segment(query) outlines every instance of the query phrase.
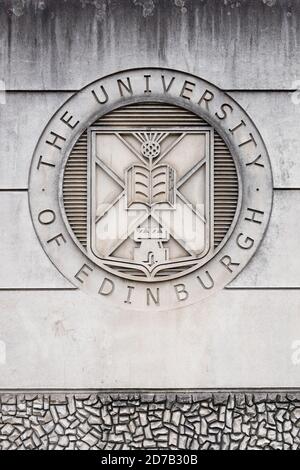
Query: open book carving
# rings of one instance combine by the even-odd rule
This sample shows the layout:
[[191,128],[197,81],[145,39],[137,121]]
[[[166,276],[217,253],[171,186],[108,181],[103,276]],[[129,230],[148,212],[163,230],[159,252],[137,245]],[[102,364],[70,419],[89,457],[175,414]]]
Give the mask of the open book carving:
[[150,206],[150,207],[156,204],[166,203],[173,206],[175,201],[175,170],[168,165],[159,165],[151,169],[148,168],[141,165],[132,165],[127,171],[127,207],[129,208],[132,204],[136,204],[138,203]]

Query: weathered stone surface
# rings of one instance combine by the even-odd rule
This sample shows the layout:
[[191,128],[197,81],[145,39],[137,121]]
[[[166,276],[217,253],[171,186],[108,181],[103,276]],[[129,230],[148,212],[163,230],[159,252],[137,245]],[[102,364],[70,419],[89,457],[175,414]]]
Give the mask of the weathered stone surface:
[[[279,290],[233,290],[227,289],[197,305],[161,315],[142,315],[138,312],[130,312],[130,323],[123,312],[115,310],[109,314],[101,311],[101,303],[78,292],[1,292],[1,306],[14,315],[0,315],[0,334],[9,336],[22,330],[22,341],[17,341],[10,353],[17,373],[13,374],[8,366],[1,366],[1,383],[6,384],[6,388],[55,388],[59,382],[72,389],[97,388],[100,382],[107,389],[116,384],[119,388],[190,388],[255,387],[282,387],[282,383],[292,388],[299,384],[299,371],[292,361],[292,345],[299,327],[299,310],[300,292],[292,289],[288,293],[289,308],[287,308],[287,293]],[[142,399],[142,407],[155,402],[153,393]],[[54,316],[46,315],[43,309],[46,297]],[[150,369],[157,365],[155,374],[148,374],[143,360],[146,356]],[[15,406],[3,405],[12,417],[16,414]],[[128,341],[136,336],[138,331],[143,340],[137,343]],[[229,335],[215,325],[224,321]],[[89,322],[83,321],[82,311],[89,311]],[[71,360],[78,351],[78,343],[82,352],[75,362]],[[57,322],[63,325],[63,334],[57,334]],[[107,369],[107,360],[113,361],[114,369]],[[259,330],[249,339],[249,331],[255,331],[259,324]],[[223,311],[224,302],[231,306],[229,311]],[[115,332],[114,336],[107,340],[107,331]],[[77,408],[84,407],[84,401],[78,400]],[[208,357],[205,353],[210,347],[212,352]],[[103,328],[103,335],[98,326],[100,321]],[[106,340],[105,352],[101,345]],[[41,375],[37,377],[36,370],[41,370]],[[134,376],[129,375],[131,370],[135,370]],[[229,360],[232,367],[226,368]],[[169,373],[173,367],[176,373]],[[272,403],[268,410],[272,413]],[[194,326],[191,331],[190,320]],[[223,405],[227,404],[226,396]],[[274,394],[274,402],[278,394]]]
[[[38,139],[47,123],[58,109],[72,94],[64,92],[54,93],[44,92],[9,93],[5,105],[1,106],[5,113],[0,113],[0,141],[5,142],[5,145],[0,146],[0,189],[15,189],[26,188],[28,184],[28,174],[33,153]],[[300,162],[297,156],[300,151],[300,136],[294,123],[299,121],[300,115],[300,105],[294,102],[290,92],[268,92],[242,91],[229,93],[239,104],[245,108],[259,129],[266,144],[272,165],[275,188],[300,188]],[[26,119],[29,114],[31,119]]]
[[[300,110],[293,101],[295,81],[300,75],[299,60],[300,3],[296,0],[209,0],[79,0],[42,0],[4,0],[0,6],[1,82],[7,90],[0,118],[0,155],[1,223],[6,227],[1,236],[1,310],[10,314],[1,316],[0,330],[9,345],[9,364],[14,364],[14,374],[6,363],[1,370],[2,387],[31,387],[42,384],[54,388],[63,383],[72,386],[111,386],[112,380],[106,364],[117,364],[112,369],[121,386],[128,386],[128,380],[142,381],[131,385],[156,386],[179,387],[239,385],[254,386],[285,386],[299,384],[298,372],[291,360],[291,349],[299,323],[299,244],[296,235],[300,230],[298,213],[300,172],[298,119]],[[249,112],[261,130],[271,157],[276,188],[274,209],[269,231],[256,257],[225,293],[181,313],[144,318],[132,312],[130,323],[118,310],[103,311],[100,304],[68,290],[71,286],[48,262],[35,238],[29,215],[26,191],[30,158],[39,135],[50,116],[74,90],[103,75],[121,69],[143,65],[182,68],[182,57],[175,44],[190,44],[185,53],[185,68],[227,89]],[[286,395],[280,392],[271,394],[174,394],[154,393],[142,394],[129,392],[111,394],[2,394],[0,404],[0,449],[123,449],[168,447],[175,449],[300,449],[300,399],[298,393]],[[138,345],[138,355],[132,340],[138,331],[143,340]],[[82,356],[70,367],[70,359],[82,350]],[[147,371],[157,368],[157,375],[143,374],[146,359]],[[225,322],[230,334],[230,342],[221,327]],[[281,288],[292,288],[287,308],[287,294]],[[82,316],[84,309],[90,313],[86,323]],[[48,301],[52,307],[51,316],[44,306]],[[231,311],[222,311],[225,300]],[[254,293],[242,289],[260,289]],[[136,371],[134,379],[129,375],[132,370]],[[24,287],[35,292],[23,292]],[[104,332],[99,333],[99,321]]]
[[[148,449],[165,449],[214,450],[296,449],[300,450],[299,427],[299,408],[295,407],[294,402],[282,394],[279,402],[265,395],[265,402],[262,402],[262,394],[251,395],[251,407],[247,396],[215,392],[209,396],[199,393],[174,393],[170,405],[170,394],[151,395],[142,393],[135,396],[136,404],[126,402],[125,395],[119,394],[113,399],[105,394],[95,395],[90,399],[79,394],[68,396],[68,402],[72,402],[72,410],[64,417],[60,417],[58,411],[54,421],[50,413],[45,410],[46,425],[36,423],[32,414],[37,407],[46,402],[41,395],[35,398],[22,396],[22,401],[29,413],[24,416],[17,408],[15,395],[2,399],[16,408],[14,417],[8,416],[3,404],[0,408],[0,449],[54,449],[58,450],[71,449],[87,450],[99,448],[109,450],[115,448],[126,450],[143,448]],[[64,396],[52,395],[46,399],[50,402],[50,409],[62,407],[65,400]],[[275,418],[270,422],[268,410],[271,406],[274,410]],[[186,403],[194,403],[196,399],[200,403],[196,405],[182,405]],[[128,418],[125,425],[123,419],[125,414]],[[139,406],[140,401],[146,403],[143,407]],[[89,418],[82,421],[84,414]],[[154,402],[159,402],[158,410]],[[286,405],[285,409],[277,408]],[[101,418],[97,418],[100,411]],[[238,408],[233,404],[238,403]],[[29,401],[32,406],[28,407]]]
[[178,52],[178,45],[189,44],[184,50],[184,66],[199,75],[226,88],[290,89],[294,80],[299,78],[299,44],[295,39],[299,34],[299,2],[295,0],[244,0],[240,1],[224,0],[201,1],[197,0],[81,0],[77,1],[45,0],[38,2],[34,0],[4,0],[0,10],[0,37],[2,48],[1,71],[9,89],[78,89],[102,75],[131,66],[171,66],[182,69],[182,54]]

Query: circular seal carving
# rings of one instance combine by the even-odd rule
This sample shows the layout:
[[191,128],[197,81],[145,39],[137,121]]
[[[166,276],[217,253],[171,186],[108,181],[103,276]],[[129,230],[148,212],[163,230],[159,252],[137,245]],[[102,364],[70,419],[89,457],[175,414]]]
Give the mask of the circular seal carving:
[[103,78],[89,85],[69,99],[52,118],[39,140],[32,160],[29,189],[30,209],[35,230],[46,253],[54,264],[75,287],[96,295],[104,301],[113,302],[128,308],[175,308],[201,299],[228,285],[247,264],[257,249],[265,233],[271,213],[273,189],[272,173],[268,154],[260,134],[247,114],[232,98],[210,83],[186,73],[166,69],[148,68],[128,70]]

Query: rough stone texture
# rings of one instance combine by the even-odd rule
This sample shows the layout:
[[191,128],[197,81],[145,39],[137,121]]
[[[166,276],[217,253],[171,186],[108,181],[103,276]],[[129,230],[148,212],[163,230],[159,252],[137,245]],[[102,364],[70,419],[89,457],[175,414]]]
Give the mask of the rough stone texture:
[[2,68],[0,79],[4,79],[7,89],[20,90],[50,89],[75,90],[102,76],[122,69],[143,66],[162,66],[188,70],[224,88],[231,89],[292,89],[294,80],[299,79],[299,56],[300,4],[298,0],[95,0],[2,0],[0,6],[0,38],[1,42],[0,61]]
[[96,394],[85,393],[71,394],[2,394],[0,410],[0,450],[39,449],[61,450],[68,449],[87,450],[92,449],[119,450],[153,449],[226,450],[270,450],[274,449],[287,450],[300,450],[300,393],[211,393],[151,393],[128,392],[128,393]]

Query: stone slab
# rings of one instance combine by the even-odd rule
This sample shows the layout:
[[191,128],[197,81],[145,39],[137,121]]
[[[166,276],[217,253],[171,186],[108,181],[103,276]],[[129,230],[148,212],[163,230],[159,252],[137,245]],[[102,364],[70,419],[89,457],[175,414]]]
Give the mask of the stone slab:
[[70,95],[65,93],[6,93],[5,100],[0,106],[0,189],[19,189],[28,187],[28,177],[30,164],[33,153],[41,134],[51,117],[56,111]]
[[272,167],[275,188],[300,188],[300,160],[298,156],[300,153],[300,135],[296,124],[300,119],[300,93],[274,92],[235,92],[231,94],[236,101],[241,105],[253,120],[260,131],[269,153]]
[[0,208],[1,230],[0,257],[1,261],[0,272],[0,289],[11,288],[15,289],[32,288],[68,288],[72,287],[58,271],[45,254],[38,240],[31,222],[28,203],[28,196],[26,192],[0,192]]
[[85,0],[39,0],[6,0],[0,3],[0,39],[1,43],[0,64],[1,75],[8,89],[52,89],[75,90],[104,75],[127,68],[158,66],[185,69],[211,81],[221,88],[232,89],[290,89],[300,76],[299,53],[300,6],[298,0],[247,0],[237,2],[232,0],[210,0],[205,2],[197,0],[106,0],[97,1]]
[[[1,259],[0,274],[0,289],[17,288],[21,289],[50,288],[64,289],[72,287],[51,263],[41,247],[31,222],[26,192],[0,192],[0,215],[2,228],[1,233],[0,255]],[[231,285],[235,287],[249,288],[258,287],[300,287],[300,272],[299,257],[300,249],[298,233],[300,232],[300,220],[298,216],[300,201],[300,191],[276,191],[270,225],[265,238],[257,253],[250,263]]]
[[280,287],[300,287],[300,269],[299,260],[300,252],[299,243],[300,223],[298,215],[300,203],[300,191],[275,191],[274,196],[273,209],[269,227],[267,231],[264,239],[260,247],[253,258],[244,270],[231,284],[232,287],[257,287],[261,288]]
[[[0,104],[0,141],[4,144],[0,145],[0,189],[13,188],[27,188],[29,168],[34,149],[45,126],[55,112],[71,95],[70,93],[36,92],[38,93],[7,93],[6,98],[6,104]],[[300,104],[296,104],[298,96],[287,92],[235,92],[230,95],[241,104],[259,128],[268,150],[273,170],[275,188],[300,188],[300,160],[298,156],[300,152],[300,135],[294,122],[300,122]]]
[[1,313],[0,318],[0,340],[6,348],[6,362],[0,365],[0,388],[11,389],[34,388],[76,389],[86,388],[107,389],[124,388],[147,389],[235,388],[300,387],[299,362],[300,319],[299,315],[300,291],[288,292],[275,290],[271,291],[223,291],[194,306],[167,312],[127,312],[114,308],[104,310],[100,299],[91,298],[81,292],[0,292]]

